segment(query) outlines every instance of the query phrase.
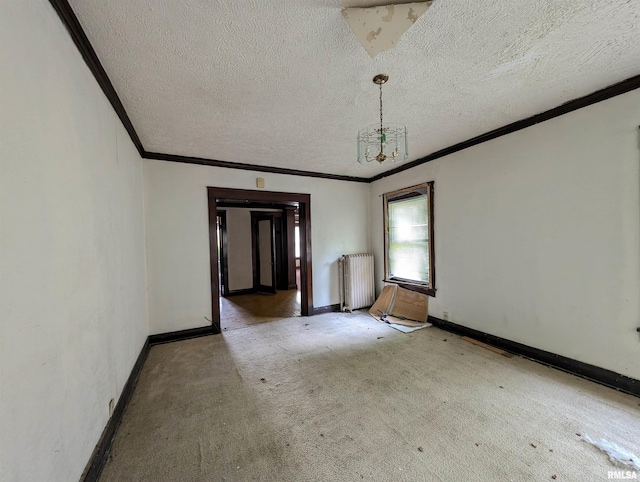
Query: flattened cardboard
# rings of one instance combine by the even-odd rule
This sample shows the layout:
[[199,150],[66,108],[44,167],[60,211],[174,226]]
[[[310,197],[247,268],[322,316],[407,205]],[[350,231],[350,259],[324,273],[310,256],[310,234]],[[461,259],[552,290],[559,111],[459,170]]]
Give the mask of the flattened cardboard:
[[428,317],[428,296],[424,294],[398,287],[396,291],[393,305],[390,313],[395,317],[422,322],[426,322]]
[[396,290],[398,288],[397,285],[386,285],[378,298],[369,310],[370,314],[379,321],[382,321],[383,314],[387,313],[388,314],[392,308]]
[[379,321],[405,325],[415,327],[426,323],[428,316],[428,296],[424,294],[408,290],[395,285],[386,285],[378,298],[369,311],[372,316]]

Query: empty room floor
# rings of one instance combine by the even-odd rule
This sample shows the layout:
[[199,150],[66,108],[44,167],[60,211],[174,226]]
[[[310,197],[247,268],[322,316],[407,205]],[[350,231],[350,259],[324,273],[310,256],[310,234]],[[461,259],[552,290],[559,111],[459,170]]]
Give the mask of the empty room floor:
[[453,480],[457,481],[526,480],[594,481],[607,479],[608,471],[618,470],[604,454],[585,441],[586,436],[609,440],[636,454],[640,453],[640,399],[518,357],[506,358],[434,327],[404,335],[364,313],[330,313],[312,317],[285,319],[210,336],[152,347],[115,439],[110,458],[103,471],[101,481],[234,481]]
[[300,291],[294,289],[278,291],[275,295],[258,293],[233,296],[221,299],[221,330],[226,331],[233,330],[280,319],[301,316]]

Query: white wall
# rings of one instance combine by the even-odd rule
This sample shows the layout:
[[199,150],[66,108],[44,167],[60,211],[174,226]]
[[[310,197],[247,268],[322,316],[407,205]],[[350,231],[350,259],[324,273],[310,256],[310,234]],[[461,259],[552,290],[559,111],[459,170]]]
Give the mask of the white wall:
[[259,208],[225,208],[220,209],[226,212],[227,232],[227,239],[228,243],[227,248],[229,287],[230,291],[244,290],[253,288],[253,276],[251,218],[251,212],[283,212],[278,210]]
[[368,184],[238,170],[151,160],[144,160],[144,182],[147,243],[149,306],[149,321],[152,334],[208,325],[204,317],[211,318],[211,310],[207,186],[242,189],[255,189],[255,177],[264,177],[266,184],[265,190],[311,194],[313,286],[314,305],[318,307],[339,303],[337,259],[340,255],[368,251],[368,225]]
[[45,0],[3,2],[0,20],[0,110],[1,114],[0,239],[0,481],[69,481],[78,480],[107,422],[109,399],[118,398],[147,336],[142,181],[142,165],[140,157],[49,2]]
[[425,164],[373,183],[370,195],[372,217],[371,234],[378,272],[383,271],[382,193],[426,181],[435,180],[435,206],[436,298],[430,298],[430,314],[442,318],[445,310],[453,322],[640,379],[640,336],[634,331],[640,324],[640,135],[640,89]]
[[228,247],[227,251],[229,282],[229,290],[233,291],[253,288],[252,246],[251,235],[251,217],[250,210],[238,208],[225,208],[227,215],[227,239]]

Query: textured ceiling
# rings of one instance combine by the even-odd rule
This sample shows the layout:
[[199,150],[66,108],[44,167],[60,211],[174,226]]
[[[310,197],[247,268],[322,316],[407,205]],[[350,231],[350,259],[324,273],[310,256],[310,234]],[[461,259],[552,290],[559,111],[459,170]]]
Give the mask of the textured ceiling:
[[378,90],[371,80],[375,74],[386,72],[391,78],[384,88],[385,121],[407,124],[409,134],[409,162],[475,136],[554,107],[640,73],[640,0],[477,0],[473,1],[437,0],[400,39],[396,47],[371,58],[355,37],[341,13],[343,7],[387,4],[377,1],[293,0],[69,0],[122,101],[147,151],[369,178],[396,165],[392,164],[360,166],[356,161],[356,132],[378,118]]

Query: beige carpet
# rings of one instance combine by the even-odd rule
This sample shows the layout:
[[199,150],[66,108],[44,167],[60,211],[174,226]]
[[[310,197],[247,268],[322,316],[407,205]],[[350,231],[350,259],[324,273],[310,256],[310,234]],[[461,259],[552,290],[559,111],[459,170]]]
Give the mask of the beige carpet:
[[612,441],[635,453],[640,453],[640,400],[518,357],[505,358],[433,327],[406,335],[378,322],[363,312],[280,320],[212,336],[153,347],[117,435],[101,481],[339,481],[362,480],[391,481],[437,481],[542,480],[577,481],[607,480],[607,472],[616,469],[604,454],[582,440],[583,434]]

